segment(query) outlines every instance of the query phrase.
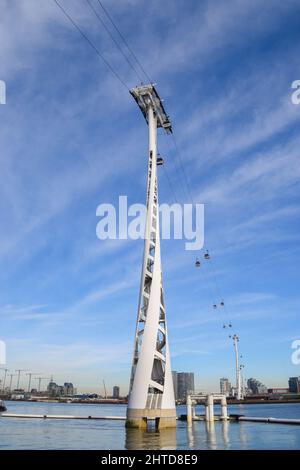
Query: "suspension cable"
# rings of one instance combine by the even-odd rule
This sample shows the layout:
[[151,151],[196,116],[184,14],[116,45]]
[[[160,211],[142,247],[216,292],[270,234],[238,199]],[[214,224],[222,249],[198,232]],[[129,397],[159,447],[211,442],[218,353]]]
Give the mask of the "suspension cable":
[[174,134],[172,133],[171,135],[178,157],[181,168],[183,174],[187,189],[187,191],[193,205],[195,205],[194,202],[190,185],[183,163],[183,160],[181,156],[181,152],[180,151]]
[[[190,198],[188,192],[185,187],[181,178],[179,178],[179,183],[177,186],[179,190],[179,185],[184,199],[186,196],[188,201]],[[178,176],[181,174],[181,170],[178,158],[176,158],[176,153],[174,158],[172,160],[174,167],[175,172]],[[169,152],[173,152],[171,148],[170,142],[167,135],[165,134],[163,135],[167,138],[164,140],[166,140]]]
[[114,69],[111,65],[104,57],[99,50],[75,21],[71,16],[58,1],[59,0],[53,0],[60,9],[65,16],[72,24],[78,31],[81,35],[88,43],[90,46],[95,52],[100,59],[104,62],[107,67],[118,80],[126,89],[127,90],[129,90],[129,88],[125,82],[120,76]]
[[91,9],[101,25],[102,25],[116,46],[121,53],[128,64],[132,69],[140,81],[143,82],[143,80],[141,76],[138,72],[136,68],[132,63],[124,52],[117,40],[116,40],[104,21],[103,20],[91,2],[91,0],[86,0],[86,1],[90,8]]
[[178,202],[173,185],[172,184],[169,176],[167,170],[163,164],[163,170],[166,176],[166,180],[167,179],[170,190],[173,195],[175,202],[178,203]]
[[153,82],[146,71],[142,64],[128,43],[126,39],[120,30],[107,10],[104,6],[101,0],[98,0],[98,2],[103,11],[119,35],[123,42],[126,47],[131,54],[149,82],[149,83],[153,83]]

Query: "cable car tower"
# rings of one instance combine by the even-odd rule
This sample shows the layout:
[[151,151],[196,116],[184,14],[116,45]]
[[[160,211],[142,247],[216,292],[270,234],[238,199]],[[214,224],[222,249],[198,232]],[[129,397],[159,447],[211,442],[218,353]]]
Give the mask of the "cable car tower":
[[168,133],[172,133],[172,127],[161,100],[154,86],[152,84],[133,88],[130,92],[138,105],[148,124],[149,132],[148,172],[147,185],[147,215],[146,220],[144,250],[138,310],[135,337],[126,424],[127,427],[147,428],[147,420],[155,420],[157,429],[176,426],[176,413],[172,374],[171,369],[163,286],[161,264],[159,221],[157,170],[157,164],[160,164],[157,157],[157,128],[162,128]]
[[233,337],[233,341],[235,353],[236,373],[236,396],[237,400],[239,400],[243,399],[242,395],[241,384],[241,369],[239,363],[239,356],[238,345],[239,339],[238,335],[234,334]]

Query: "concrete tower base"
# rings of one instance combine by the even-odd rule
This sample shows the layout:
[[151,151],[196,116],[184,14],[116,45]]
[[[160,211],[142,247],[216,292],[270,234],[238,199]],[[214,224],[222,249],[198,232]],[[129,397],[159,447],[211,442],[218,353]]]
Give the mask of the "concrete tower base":
[[129,428],[147,429],[147,422],[150,420],[155,420],[155,425],[156,429],[172,428],[176,427],[176,409],[127,409],[126,427]]

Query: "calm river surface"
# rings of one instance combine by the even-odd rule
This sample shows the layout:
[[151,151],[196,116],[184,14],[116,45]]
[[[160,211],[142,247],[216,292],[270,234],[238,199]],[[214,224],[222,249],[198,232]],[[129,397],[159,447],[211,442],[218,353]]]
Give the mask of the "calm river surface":
[[[134,430],[125,430],[124,421],[58,420],[24,419],[0,417],[0,450],[11,449],[78,449],[82,450],[115,449],[265,449],[300,449],[300,426],[260,423],[227,423],[217,422],[213,425],[208,425],[204,422],[194,422],[192,427],[188,428],[185,422],[178,421],[177,430],[166,430],[158,433],[154,431],[145,432]],[[44,403],[7,402],[8,412],[13,413],[75,415],[90,416],[126,416],[126,407],[122,405],[99,405]],[[260,405],[229,405],[229,412],[253,416],[296,418],[300,419],[300,404],[262,404]],[[186,413],[185,407],[177,407],[178,415]],[[199,414],[203,414],[203,409],[199,409]],[[219,413],[217,405],[215,413]]]

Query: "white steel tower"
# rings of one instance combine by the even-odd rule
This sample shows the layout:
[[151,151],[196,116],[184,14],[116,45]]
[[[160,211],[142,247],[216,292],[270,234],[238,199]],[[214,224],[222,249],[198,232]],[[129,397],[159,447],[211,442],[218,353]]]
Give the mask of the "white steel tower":
[[161,266],[157,172],[157,164],[162,163],[157,158],[157,128],[161,126],[168,134],[172,132],[171,122],[166,114],[160,98],[153,84],[134,88],[130,92],[141,110],[148,124],[149,132],[148,174],[147,185],[147,214],[145,232],[144,252],[134,347],[127,414],[126,427],[146,428],[148,419],[156,419],[156,428],[176,427],[176,412],[170,360]]
[[240,374],[241,390],[241,400],[243,400],[245,396],[244,379],[244,377],[243,370],[245,366],[242,363],[240,366]]
[[237,400],[241,400],[242,396],[241,391],[241,370],[239,364],[239,354],[238,347],[239,337],[235,334],[234,333],[233,340],[235,352],[236,366],[236,396]]

